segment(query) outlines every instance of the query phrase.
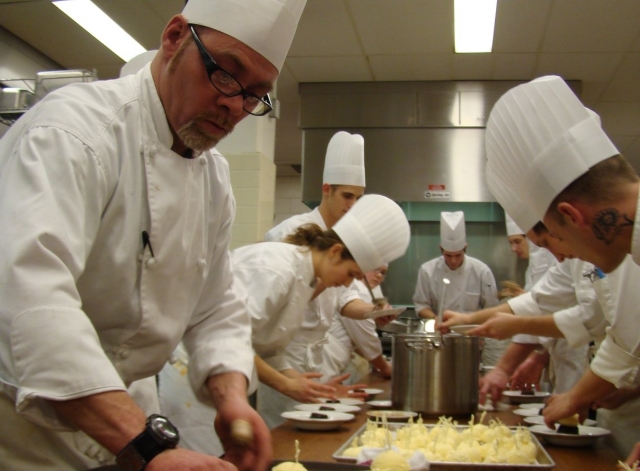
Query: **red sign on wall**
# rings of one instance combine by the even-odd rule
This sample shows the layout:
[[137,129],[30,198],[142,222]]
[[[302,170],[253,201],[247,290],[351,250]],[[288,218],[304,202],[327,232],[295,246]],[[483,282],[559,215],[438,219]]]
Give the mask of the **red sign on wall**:
[[446,185],[444,184],[430,184],[429,183],[428,188],[430,191],[442,191],[446,190]]

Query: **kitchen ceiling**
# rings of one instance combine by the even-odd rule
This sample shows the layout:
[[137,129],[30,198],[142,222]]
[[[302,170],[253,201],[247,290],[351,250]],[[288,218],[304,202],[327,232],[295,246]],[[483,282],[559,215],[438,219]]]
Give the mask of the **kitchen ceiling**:
[[[640,0],[499,0],[492,54],[453,54],[453,0],[309,0],[279,80],[277,96],[282,105],[276,140],[276,163],[291,165],[300,164],[301,134],[297,126],[298,106],[298,82],[317,82],[492,80],[529,80],[542,75],[556,74],[568,79],[582,81],[582,101],[600,115],[604,128],[621,151],[640,169]],[[0,26],[65,68],[96,70],[100,79],[117,77],[122,61],[46,0],[0,0]],[[185,0],[93,0],[97,4],[147,49],[157,48],[162,29],[170,17],[181,10]]]

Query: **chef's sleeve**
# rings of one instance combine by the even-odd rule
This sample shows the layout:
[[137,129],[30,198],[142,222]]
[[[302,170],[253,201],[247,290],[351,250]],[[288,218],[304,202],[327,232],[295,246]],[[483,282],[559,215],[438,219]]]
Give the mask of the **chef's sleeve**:
[[62,427],[45,400],[68,400],[102,392],[126,389],[119,375],[103,350],[95,328],[83,310],[76,283],[82,274],[106,204],[110,195],[104,165],[91,149],[76,137],[59,128],[40,126],[29,130],[17,143],[11,155],[6,156],[0,177],[0,264],[11,269],[5,269],[0,284],[0,378],[5,392],[15,400],[17,410],[43,426]]
[[375,321],[372,319],[357,320],[344,317],[341,320],[346,331],[353,342],[357,351],[369,362],[382,354],[382,348],[380,340],[377,334]]
[[245,303],[234,287],[234,279],[231,268],[231,262],[229,250],[230,234],[235,212],[235,201],[230,190],[224,202],[220,202],[226,206],[218,233],[211,235],[212,239],[209,243],[214,245],[207,281],[183,339],[184,344],[190,356],[189,379],[198,399],[209,403],[210,397],[205,382],[211,376],[229,372],[237,372],[242,374],[250,381],[254,366],[254,354],[251,343],[251,319]]

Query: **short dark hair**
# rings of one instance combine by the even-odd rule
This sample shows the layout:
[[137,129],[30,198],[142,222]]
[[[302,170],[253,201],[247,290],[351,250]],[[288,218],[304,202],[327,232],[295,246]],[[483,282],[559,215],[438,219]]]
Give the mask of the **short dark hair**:
[[604,203],[616,203],[622,198],[623,192],[622,186],[627,183],[636,183],[639,179],[635,171],[623,155],[617,154],[594,165],[584,174],[575,180],[556,196],[548,208],[548,212],[554,219],[561,220],[560,215],[557,210],[558,204],[562,202],[574,202],[579,201],[591,205],[600,205]]

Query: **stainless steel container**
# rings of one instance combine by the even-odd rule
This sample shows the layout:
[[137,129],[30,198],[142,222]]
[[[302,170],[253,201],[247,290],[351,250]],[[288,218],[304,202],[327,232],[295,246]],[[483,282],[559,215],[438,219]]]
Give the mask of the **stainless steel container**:
[[452,416],[472,413],[477,410],[479,389],[480,339],[476,337],[469,337],[456,334],[447,334],[441,337],[439,333],[406,334],[398,333],[393,336],[392,353],[393,372],[391,400],[394,409],[419,412],[425,415],[448,415]]

